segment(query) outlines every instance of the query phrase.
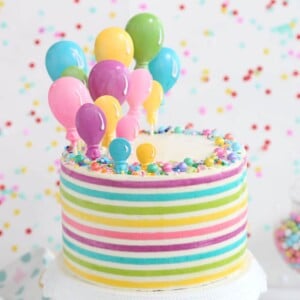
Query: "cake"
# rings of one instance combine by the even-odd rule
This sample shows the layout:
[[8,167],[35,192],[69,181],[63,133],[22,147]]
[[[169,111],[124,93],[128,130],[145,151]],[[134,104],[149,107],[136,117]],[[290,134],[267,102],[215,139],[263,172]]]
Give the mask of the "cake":
[[112,160],[105,156],[92,162],[81,153],[75,154],[66,149],[61,161],[60,189],[62,205],[63,241],[64,260],[68,269],[81,278],[100,285],[117,288],[127,288],[137,290],[158,290],[186,288],[221,280],[239,271],[247,261],[247,198],[246,157],[242,147],[228,134],[224,136],[215,135],[215,131],[174,128],[167,127],[156,133],[142,132],[133,143],[132,149],[136,149],[139,145],[145,145],[145,141],[155,146],[157,157],[145,169],[135,156],[135,151],[128,159],[128,171],[124,174],[115,173]]
[[[61,158],[60,179],[60,195],[62,211],[63,260],[65,268],[80,280],[113,290],[127,290],[137,292],[170,291],[201,287],[232,278],[250,264],[247,248],[247,162],[245,150],[230,133],[222,134],[216,130],[204,129],[197,130],[190,123],[186,126],[157,126],[157,114],[164,95],[176,83],[181,65],[175,51],[162,46],[163,34],[161,23],[154,15],[143,13],[133,17],[126,26],[126,31],[113,27],[99,34],[95,46],[102,47],[101,51],[94,50],[98,61],[89,74],[85,74],[87,65],[79,47],[70,42],[62,41],[51,47],[47,53],[46,62],[48,72],[53,81],[48,94],[49,105],[55,117],[66,129],[66,137],[70,144],[65,149]],[[140,130],[141,109],[143,105],[150,129]],[[134,70],[129,70],[133,55],[137,64]],[[128,104],[127,114],[122,116],[123,108],[124,103]],[[65,58],[66,52],[70,57]]]

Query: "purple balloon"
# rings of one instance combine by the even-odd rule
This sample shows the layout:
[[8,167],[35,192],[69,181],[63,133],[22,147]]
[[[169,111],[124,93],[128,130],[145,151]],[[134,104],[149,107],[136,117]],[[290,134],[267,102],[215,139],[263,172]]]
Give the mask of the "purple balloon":
[[76,126],[79,136],[83,139],[86,144],[87,148],[86,155],[89,159],[94,160],[100,157],[99,143],[100,143],[105,133],[106,127],[106,119],[105,115],[101,109],[92,103],[86,103],[81,106],[77,112],[76,117]]
[[118,100],[121,105],[124,102],[128,92],[129,86],[129,70],[125,65],[120,62],[113,60],[103,60],[94,65],[89,75],[88,82],[88,88],[90,92],[91,96],[94,101],[98,98],[104,95],[110,95],[114,97]]

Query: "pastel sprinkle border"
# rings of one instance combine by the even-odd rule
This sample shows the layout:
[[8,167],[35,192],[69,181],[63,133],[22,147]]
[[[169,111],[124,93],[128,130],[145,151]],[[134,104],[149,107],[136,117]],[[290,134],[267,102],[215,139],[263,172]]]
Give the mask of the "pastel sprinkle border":
[[76,169],[70,169],[66,167],[62,162],[61,167],[61,171],[71,177],[80,181],[85,182],[92,184],[112,187],[145,189],[150,188],[162,188],[181,187],[208,183],[215,182],[222,180],[240,173],[247,163],[245,158],[242,163],[236,168],[230,169],[232,170],[222,171],[216,174],[205,176],[201,176],[201,172],[198,177],[180,178],[180,175],[171,179],[165,179],[161,176],[156,180],[150,180],[151,177],[143,178],[142,181],[140,176],[137,176],[135,181],[135,176],[131,176],[131,180],[125,180],[124,175],[120,174],[115,174],[113,175],[115,179],[111,179],[107,178],[107,175],[103,177],[96,177],[83,174],[76,171]]

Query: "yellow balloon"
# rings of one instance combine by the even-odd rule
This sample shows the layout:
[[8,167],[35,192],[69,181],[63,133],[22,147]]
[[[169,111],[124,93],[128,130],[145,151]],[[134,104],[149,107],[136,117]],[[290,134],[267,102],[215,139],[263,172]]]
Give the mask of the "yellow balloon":
[[131,37],[124,29],[117,27],[108,27],[99,33],[96,38],[94,46],[94,53],[97,61],[108,60],[114,60],[118,61],[122,63],[128,67],[132,63],[133,59],[134,51],[134,47],[133,42]]
[[95,99],[97,100],[93,103],[97,106],[102,110],[106,117],[106,129],[105,134],[102,140],[102,146],[107,148],[112,140],[115,138],[115,133],[116,127],[118,122],[121,117],[122,112],[120,103],[119,102],[115,97],[109,95],[105,95]]
[[157,122],[157,117],[159,108],[163,99],[164,92],[162,87],[160,83],[158,81],[154,80],[152,82],[152,88],[150,93],[147,99],[143,102],[143,106],[146,112],[147,117],[147,121],[150,125],[152,129],[152,131]]
[[156,149],[153,144],[149,143],[143,143],[138,146],[136,150],[136,155],[143,169],[146,169],[148,165],[154,162],[156,155]]

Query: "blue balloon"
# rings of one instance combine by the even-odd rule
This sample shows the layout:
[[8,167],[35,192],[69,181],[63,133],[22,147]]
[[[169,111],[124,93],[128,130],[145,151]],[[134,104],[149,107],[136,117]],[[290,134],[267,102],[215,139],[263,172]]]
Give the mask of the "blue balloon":
[[115,172],[119,174],[122,173],[126,173],[128,170],[128,166],[127,159],[128,159],[130,155],[132,150],[131,145],[127,139],[123,138],[116,138],[110,143],[109,148],[109,152],[114,162],[114,168]]
[[162,47],[158,54],[150,61],[149,66],[149,70],[152,75],[153,79],[154,80],[158,81],[161,85],[165,93],[172,88],[178,79],[180,74],[180,62],[179,58],[177,54],[172,48]]
[[47,52],[45,60],[47,72],[53,81],[61,77],[64,70],[70,67],[77,67],[85,72],[86,74],[88,69],[87,62],[85,55],[82,49],[74,42],[70,41],[63,40],[58,42],[57,42],[50,47]]

